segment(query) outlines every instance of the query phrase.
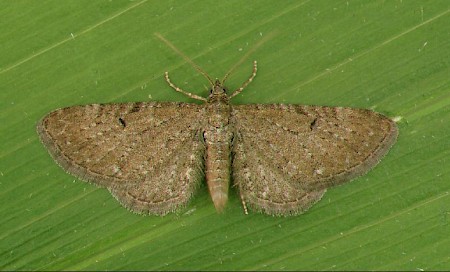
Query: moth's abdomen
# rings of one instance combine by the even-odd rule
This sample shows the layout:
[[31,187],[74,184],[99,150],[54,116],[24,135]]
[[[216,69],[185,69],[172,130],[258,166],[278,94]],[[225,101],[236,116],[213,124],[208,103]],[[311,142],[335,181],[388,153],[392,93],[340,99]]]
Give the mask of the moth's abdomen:
[[204,135],[206,144],[206,178],[210,194],[215,207],[218,212],[222,211],[226,204],[228,199],[228,192],[230,181],[230,171],[231,163],[230,154],[232,133],[228,129],[228,127],[224,127],[219,129],[212,129],[205,131]]

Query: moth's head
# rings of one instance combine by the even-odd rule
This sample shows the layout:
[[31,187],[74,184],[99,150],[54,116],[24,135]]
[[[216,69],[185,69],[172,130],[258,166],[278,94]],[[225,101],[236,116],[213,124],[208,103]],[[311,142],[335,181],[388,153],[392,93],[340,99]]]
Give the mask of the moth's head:
[[223,85],[223,83],[219,80],[217,78],[213,85],[211,89],[210,90],[210,96],[221,95],[226,95],[227,91],[227,90]]

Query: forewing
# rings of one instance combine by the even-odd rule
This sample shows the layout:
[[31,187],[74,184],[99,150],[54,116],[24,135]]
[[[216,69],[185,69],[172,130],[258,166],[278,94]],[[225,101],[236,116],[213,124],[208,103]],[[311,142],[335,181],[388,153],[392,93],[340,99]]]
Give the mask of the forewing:
[[37,126],[38,134],[54,159],[68,172],[82,179],[108,188],[115,197],[126,207],[137,213],[165,214],[187,203],[202,178],[204,146],[201,135],[201,129],[203,117],[203,109],[201,105],[183,103],[157,102],[147,103],[97,104],[70,107],[57,110],[44,117]]
[[[337,107],[330,107],[266,104],[268,105],[243,105],[233,106],[233,118],[237,136],[233,145],[233,176],[244,200],[251,203],[270,214],[287,214],[300,212],[305,210],[320,198],[326,188],[349,180],[363,174],[373,167],[395,142],[397,134],[397,128],[394,122],[382,115],[369,110]],[[275,209],[281,202],[286,208],[285,212]],[[268,203],[274,207],[265,208],[262,203]]]

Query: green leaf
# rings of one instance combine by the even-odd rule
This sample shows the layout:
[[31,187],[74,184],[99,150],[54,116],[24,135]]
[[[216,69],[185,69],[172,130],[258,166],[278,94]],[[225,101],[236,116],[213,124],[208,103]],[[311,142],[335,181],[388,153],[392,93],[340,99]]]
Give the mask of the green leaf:
[[[450,246],[450,159],[450,1],[146,1],[130,1],[50,0],[46,1],[4,1],[0,3],[0,87],[0,198],[0,270],[430,270],[450,270],[448,250]],[[172,81],[195,94],[206,96],[207,81],[182,58],[154,36],[155,31],[161,33],[213,77],[221,77],[263,38],[274,34],[234,71],[228,81],[229,89],[237,88],[250,75],[252,59],[258,60],[258,76],[232,103],[293,103],[370,108],[397,119],[400,131],[398,142],[374,170],[350,183],[329,190],[321,201],[303,215],[283,218],[252,213],[244,215],[236,192],[233,188],[225,214],[216,213],[204,185],[186,209],[164,217],[140,216],[127,211],[105,190],[80,181],[66,173],[54,163],[38,139],[35,129],[36,122],[48,112],[57,108],[80,104],[152,100],[169,101],[193,101],[169,88],[163,80],[163,71],[170,71]]]

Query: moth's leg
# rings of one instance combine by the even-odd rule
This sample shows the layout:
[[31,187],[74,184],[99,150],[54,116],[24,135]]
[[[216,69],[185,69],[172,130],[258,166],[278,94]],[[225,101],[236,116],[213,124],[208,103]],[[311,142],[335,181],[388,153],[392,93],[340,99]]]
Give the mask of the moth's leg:
[[190,93],[183,90],[172,83],[169,78],[168,72],[165,72],[165,79],[166,81],[169,85],[172,88],[176,91],[181,93],[191,98],[198,100],[205,101],[206,103],[207,99],[206,98]]
[[[233,182],[233,187],[237,187],[241,201],[241,202],[244,212],[245,215],[248,215],[248,211],[247,207],[246,202],[240,189],[240,188],[239,184],[234,181]],[[233,136],[231,140],[231,148],[233,151],[233,147],[237,140],[236,140],[239,136],[237,132],[236,132],[232,134],[234,135]],[[232,160],[234,159],[233,158],[234,154],[233,153]],[[233,161],[231,162],[233,163]]]
[[244,210],[244,214],[247,215],[248,215],[248,211],[246,203],[244,198],[241,192],[239,192],[240,197],[242,205]]
[[252,74],[248,79],[248,80],[243,83],[241,87],[234,91],[229,97],[230,99],[235,96],[242,92],[245,87],[253,80],[256,75],[257,71],[257,61],[254,61],[253,64],[253,70]]

